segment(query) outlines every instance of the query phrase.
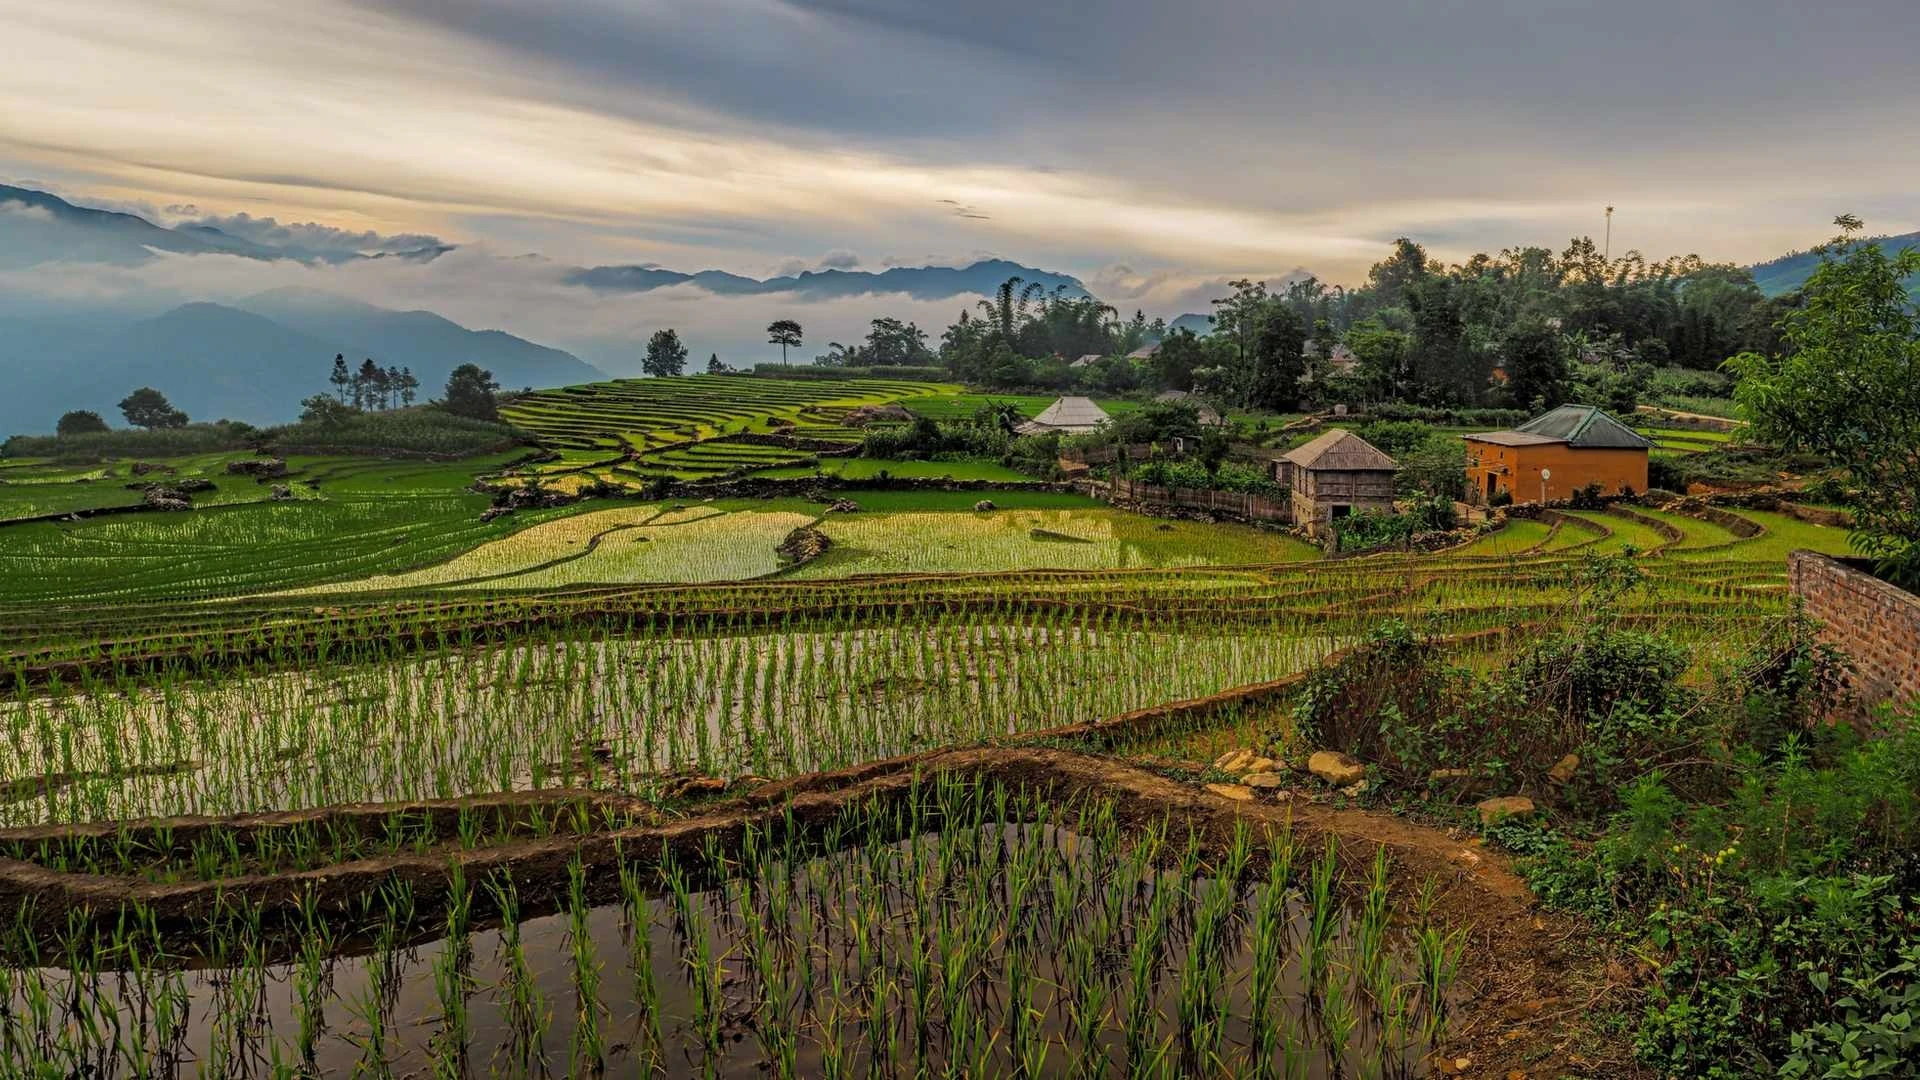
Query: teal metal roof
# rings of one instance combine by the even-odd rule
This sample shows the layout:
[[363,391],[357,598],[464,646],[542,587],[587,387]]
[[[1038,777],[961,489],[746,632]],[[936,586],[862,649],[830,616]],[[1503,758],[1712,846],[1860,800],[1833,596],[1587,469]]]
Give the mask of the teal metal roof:
[[1529,445],[1550,442],[1563,442],[1575,448],[1648,449],[1653,445],[1650,441],[1596,406],[1580,405],[1564,405],[1531,420],[1508,432],[1495,432],[1466,436],[1471,439],[1504,445]]

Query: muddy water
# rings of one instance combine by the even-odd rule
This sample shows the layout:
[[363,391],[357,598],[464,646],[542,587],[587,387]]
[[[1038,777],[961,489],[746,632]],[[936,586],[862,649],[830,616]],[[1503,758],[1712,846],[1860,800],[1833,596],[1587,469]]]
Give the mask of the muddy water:
[[[1418,1017],[1389,1027],[1363,983],[1354,909],[1333,908],[1323,976],[1310,973],[1313,904],[1297,884],[1271,912],[1264,941],[1257,927],[1268,884],[1257,874],[1236,885],[1152,869],[1118,850],[1110,832],[1089,840],[1062,828],[998,824],[791,861],[747,859],[765,873],[698,890],[628,893],[628,903],[592,906],[421,945],[324,958],[316,936],[310,962],[180,972],[9,970],[0,997],[9,1007],[0,1047],[9,1075],[49,1065],[56,1075],[271,1076],[278,1066],[326,1076],[636,1075],[699,1076],[1014,1075],[1118,1075],[1423,1076]],[[1414,965],[1403,933],[1388,934],[1381,985],[1412,986]],[[1252,1007],[1257,950],[1274,958],[1266,1011]],[[1339,1050],[1329,1029],[1349,1015],[1355,1028]],[[449,1002],[465,1007],[465,1024],[449,1023]],[[236,957],[248,952],[244,933],[228,941]]]

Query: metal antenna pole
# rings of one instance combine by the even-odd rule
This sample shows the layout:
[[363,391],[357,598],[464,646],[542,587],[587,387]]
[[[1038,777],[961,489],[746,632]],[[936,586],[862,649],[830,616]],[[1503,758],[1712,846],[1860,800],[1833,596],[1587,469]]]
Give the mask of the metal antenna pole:
[[1603,256],[1610,264],[1610,247],[1611,217],[1614,210],[1614,206],[1607,206],[1605,209],[1605,246],[1603,250]]

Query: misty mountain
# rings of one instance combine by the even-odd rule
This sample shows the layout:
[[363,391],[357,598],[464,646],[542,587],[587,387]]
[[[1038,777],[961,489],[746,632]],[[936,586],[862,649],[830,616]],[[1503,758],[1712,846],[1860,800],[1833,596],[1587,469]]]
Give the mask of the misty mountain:
[[895,267],[879,272],[833,269],[762,279],[716,271],[685,273],[652,266],[604,266],[579,270],[568,276],[567,282],[607,292],[642,292],[689,283],[721,296],[793,293],[811,299],[834,299],[876,294],[904,294],[919,300],[937,300],[969,294],[990,295],[1008,278],[1017,276],[1029,283],[1038,283],[1049,292],[1063,287],[1070,296],[1090,295],[1078,278],[1029,267],[1006,260],[983,260],[964,267]]
[[305,263],[354,261],[366,258],[393,257],[431,259],[451,249],[443,244],[397,255],[362,255],[350,252],[310,250],[293,244],[273,245],[251,241],[206,224],[190,223],[171,228],[158,225],[134,214],[78,206],[50,193],[0,184],[0,269],[23,268],[49,262],[98,263],[133,266],[153,259],[155,251],[189,255],[222,254],[266,261],[288,259]]
[[104,317],[0,320],[0,363],[10,375],[8,393],[0,399],[0,434],[50,431],[61,412],[79,408],[92,409],[119,425],[117,402],[135,387],[152,385],[195,419],[232,418],[262,425],[296,419],[302,398],[330,389],[327,379],[335,354],[413,369],[423,398],[436,396],[453,368],[468,361],[489,369],[506,388],[555,386],[605,378],[602,372],[571,355],[497,331],[474,331],[427,312],[398,312],[306,290],[280,290],[250,298],[243,308],[210,303],[188,303],[152,318],[118,322]]
[[29,189],[0,185],[0,268],[18,268],[50,261],[91,262],[125,265],[148,261],[155,250],[184,254],[224,254],[263,259],[282,257],[272,250],[213,230],[183,231],[160,227],[135,215],[75,206],[55,196]]
[[1215,319],[1211,315],[1196,313],[1186,313],[1168,322],[1169,332],[1184,329],[1198,336],[1205,336],[1213,332]]
[[[1812,252],[1799,252],[1750,267],[1756,282],[1764,294],[1770,297],[1789,293],[1803,285],[1820,262],[1819,254]],[[1920,246],[1920,232],[1877,238],[1871,241],[1890,254],[1895,254],[1902,248]],[[1909,291],[1920,297],[1920,278],[1909,284]]]

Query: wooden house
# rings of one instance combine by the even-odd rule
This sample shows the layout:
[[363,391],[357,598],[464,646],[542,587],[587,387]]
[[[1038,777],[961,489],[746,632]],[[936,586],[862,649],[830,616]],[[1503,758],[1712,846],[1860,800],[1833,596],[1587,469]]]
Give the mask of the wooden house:
[[1316,536],[1327,534],[1334,521],[1360,511],[1392,511],[1395,493],[1394,480],[1398,466],[1394,460],[1349,430],[1335,428],[1282,456],[1275,464],[1275,480],[1289,489],[1294,523]]

